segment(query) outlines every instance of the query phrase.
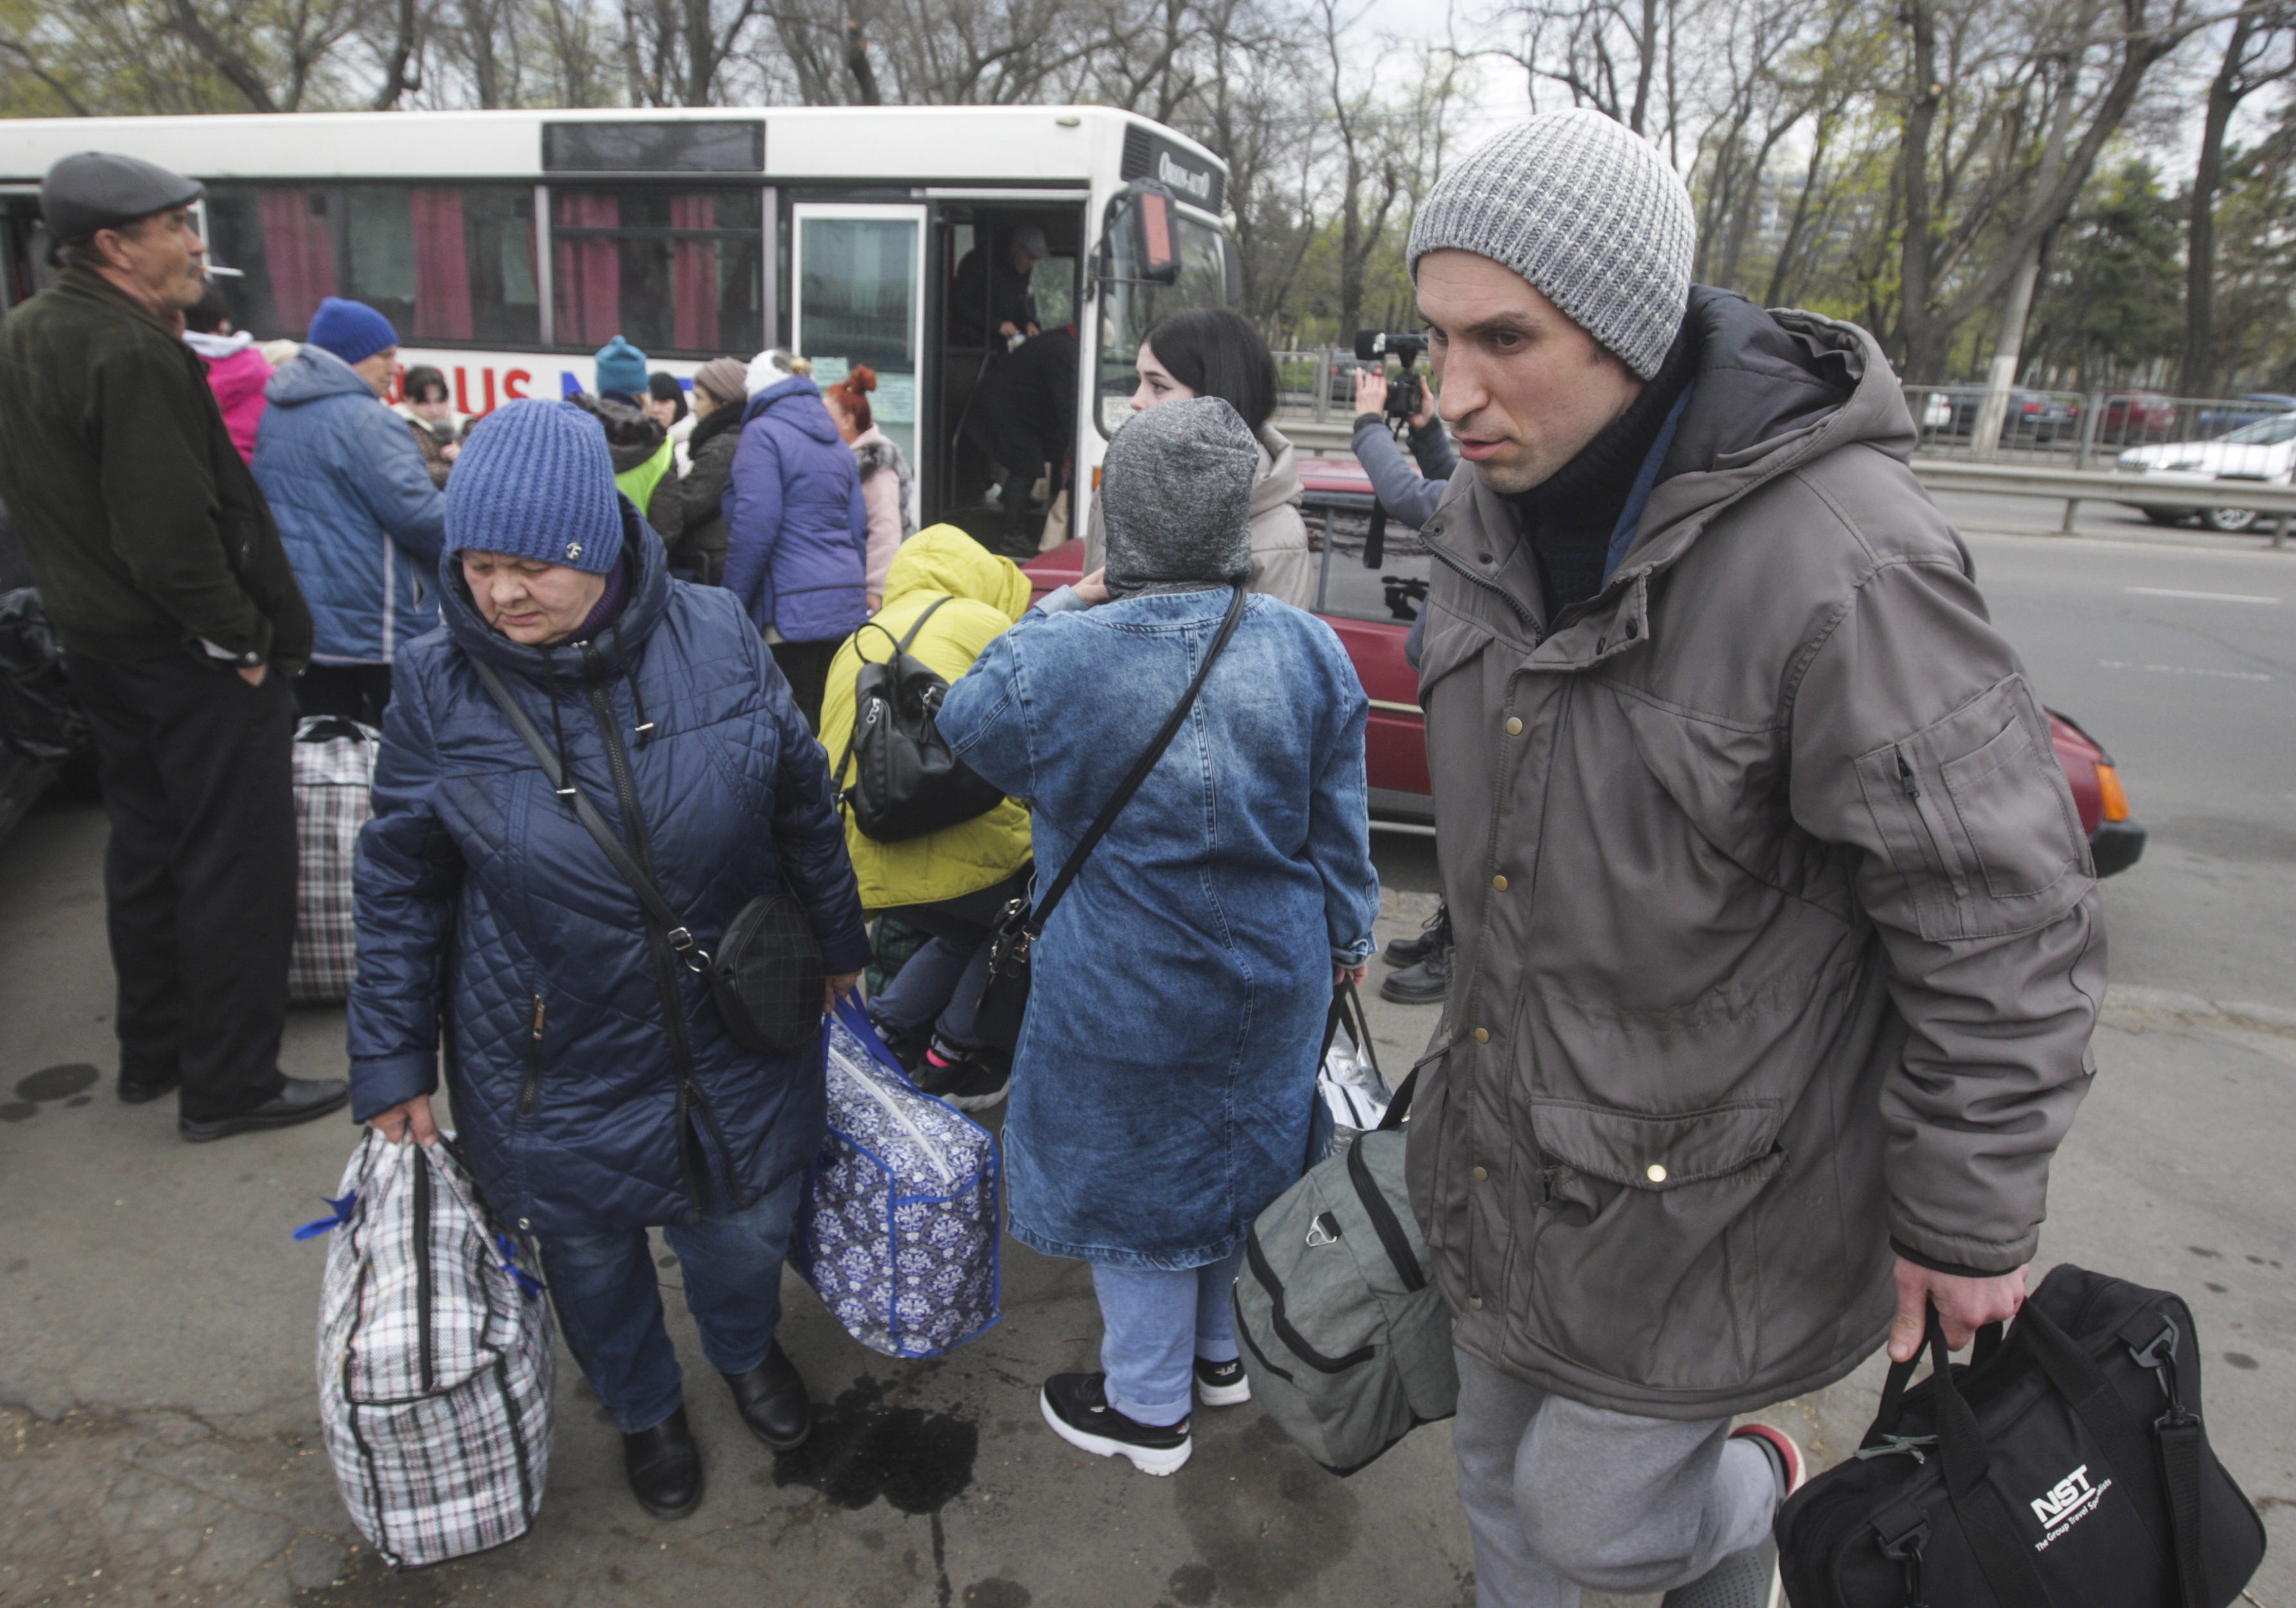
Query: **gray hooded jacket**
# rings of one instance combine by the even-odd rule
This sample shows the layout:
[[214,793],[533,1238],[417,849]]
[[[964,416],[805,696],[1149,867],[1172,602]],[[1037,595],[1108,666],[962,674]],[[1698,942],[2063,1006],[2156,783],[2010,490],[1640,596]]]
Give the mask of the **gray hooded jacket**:
[[1442,868],[1458,944],[1450,1002],[1425,1062],[1411,1127],[1411,1193],[1464,1350],[1513,1375],[1591,1405],[1679,1420],[1723,1416],[1825,1385],[1879,1345],[1892,1314],[1891,1249],[1959,1272],[2004,1273],[2033,1256],[2051,1158],[2087,1086],[2105,950],[2091,862],[2046,725],[2014,652],[1988,622],[1964,549],[1906,467],[1915,432],[1887,361],[1855,326],[1697,289],[1688,316],[1699,371],[1639,529],[1599,595],[1553,619],[1507,504],[1464,470],[1423,535],[1436,557],[1422,674]]

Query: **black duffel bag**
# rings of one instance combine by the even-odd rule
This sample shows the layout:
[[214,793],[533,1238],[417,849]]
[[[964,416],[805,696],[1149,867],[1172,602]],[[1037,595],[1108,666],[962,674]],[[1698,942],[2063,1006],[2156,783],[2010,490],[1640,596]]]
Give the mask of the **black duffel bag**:
[[2210,1448],[2200,1413],[2200,1350],[2190,1309],[2181,1298],[2062,1264],[2034,1292],[2009,1332],[1981,1330],[1972,1365],[1951,1366],[1934,1309],[1927,1333],[1933,1374],[1907,1391],[1914,1363],[1892,1366],[1877,1416],[1856,1456],[1814,1480],[1784,1505],[1775,1522],[1784,1581],[1794,1608],[2224,1608],[2236,1599],[2263,1557],[2261,1520]]
[[[851,809],[856,825],[865,836],[883,843],[901,842],[977,818],[1004,801],[1004,793],[955,756],[938,731],[934,720],[949,683],[907,652],[933,613],[951,599],[943,595],[926,608],[885,661],[867,660],[857,632],[853,644],[864,660],[857,674],[853,728],[837,771],[840,802]],[[890,633],[873,620],[863,627],[894,641]]]

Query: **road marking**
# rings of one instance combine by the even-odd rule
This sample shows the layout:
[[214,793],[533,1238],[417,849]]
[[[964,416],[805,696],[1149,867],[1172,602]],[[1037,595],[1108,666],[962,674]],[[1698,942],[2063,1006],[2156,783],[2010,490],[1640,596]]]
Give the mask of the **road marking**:
[[2254,604],[2278,605],[2282,599],[2272,595],[2233,594],[2139,587],[2124,587],[2124,592],[2133,595],[2177,599]]
[[2269,682],[2274,678],[2268,674],[2221,669],[2100,660],[2098,663],[2101,668],[2121,669],[2136,669],[2146,672],[2226,679],[2256,683]]

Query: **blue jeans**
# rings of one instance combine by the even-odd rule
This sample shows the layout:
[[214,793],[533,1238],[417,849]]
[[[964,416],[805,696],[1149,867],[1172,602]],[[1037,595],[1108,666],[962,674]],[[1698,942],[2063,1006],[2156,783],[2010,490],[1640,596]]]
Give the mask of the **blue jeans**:
[[[545,1276],[570,1349],[622,1433],[636,1433],[664,1421],[682,1406],[682,1371],[665,1325],[660,1292],[645,1228],[635,1227],[597,1235],[540,1238]],[[676,1257],[686,1303],[696,1321],[706,1358],[723,1374],[743,1374],[766,1360],[781,1313],[781,1275],[805,1175],[801,1172],[746,1209],[664,1227],[664,1238]]]
[[988,888],[944,901],[882,910],[878,913],[932,935],[869,1005],[873,1018],[886,1028],[914,1038],[931,1030],[959,1049],[980,1048],[974,1031],[975,1013],[986,985],[993,925],[1007,903],[1026,892],[1025,873],[1018,873]]
[[1095,1285],[1104,1324],[1102,1358],[1109,1404],[1136,1422],[1160,1427],[1187,1419],[1193,1407],[1194,1358],[1222,1364],[1239,1356],[1234,1332],[1232,1292],[1243,1252],[1242,1247],[1218,1261],[1193,1268],[1173,1270],[1093,1265]]

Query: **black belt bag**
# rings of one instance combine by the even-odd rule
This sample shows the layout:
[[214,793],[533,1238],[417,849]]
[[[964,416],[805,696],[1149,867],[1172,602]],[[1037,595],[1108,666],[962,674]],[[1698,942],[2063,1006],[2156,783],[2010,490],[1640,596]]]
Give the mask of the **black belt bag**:
[[1010,1053],[1017,1045],[1030,989],[1030,948],[1095,849],[1147,778],[1187,718],[1212,669],[1245,611],[1248,594],[1241,585],[1235,588],[1228,610],[1189,686],[1148,747],[1077,845],[1050,890],[1033,907],[1026,897],[1011,901],[998,918],[991,940],[989,975],[975,1016],[975,1034],[987,1045]]
[[2210,1448],[2200,1414],[2201,1350],[2190,1309],[2180,1297],[2061,1264],[2032,1295],[2004,1340],[1997,1325],[1981,1333],[1972,1365],[1951,1367],[1934,1310],[1928,1329],[1934,1374],[1908,1391],[1913,1362],[1891,1367],[1878,1415],[1857,1456],[1813,1481],[1784,1505],[1775,1522],[1784,1586],[1794,1608],[2224,1608],[2237,1598],[2264,1555],[2265,1535],[2258,1514]]
[[[704,948],[594,805],[564,772],[555,754],[491,667],[474,657],[469,660],[489,694],[531,752],[559,796],[570,801],[578,819],[636,894],[653,933],[691,971],[705,976],[724,1026],[737,1044],[757,1054],[787,1054],[811,1045],[821,1030],[824,980],[821,948],[802,905],[784,888],[758,897],[742,908],[723,931],[715,956]],[[632,810],[629,825],[643,853],[644,829]],[[675,1014],[675,998],[666,998],[664,1005]],[[609,730],[607,742],[619,741]]]

